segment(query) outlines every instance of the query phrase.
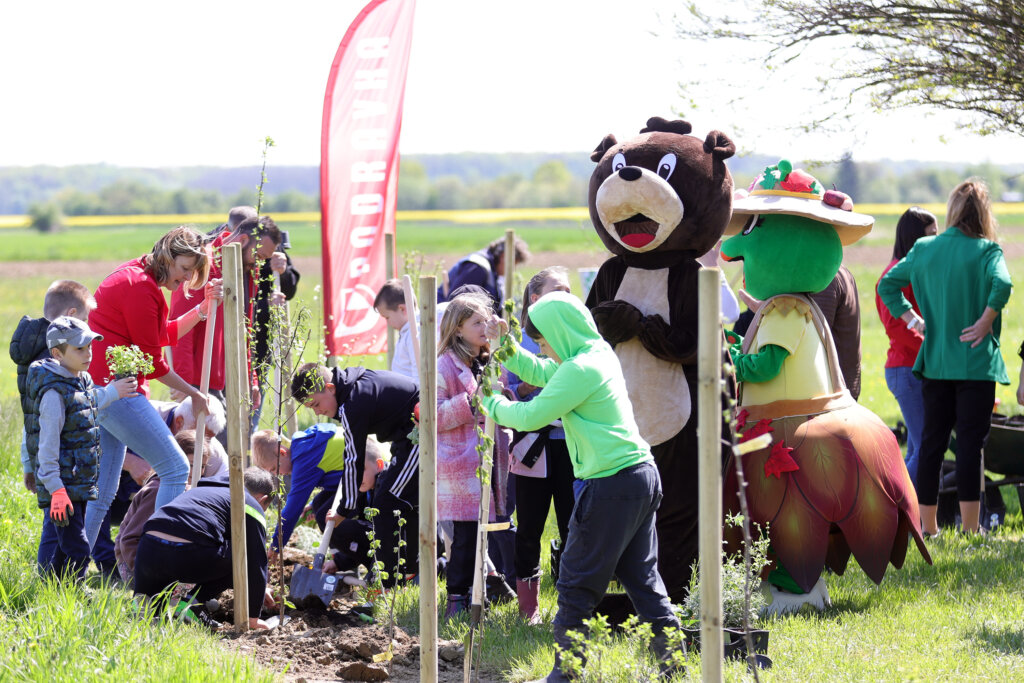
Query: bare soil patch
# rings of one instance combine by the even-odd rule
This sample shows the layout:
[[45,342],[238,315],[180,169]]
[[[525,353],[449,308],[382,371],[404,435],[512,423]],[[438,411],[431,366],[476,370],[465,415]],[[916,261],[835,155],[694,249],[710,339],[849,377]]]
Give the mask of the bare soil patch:
[[[240,634],[230,629],[234,619],[232,591],[226,591],[220,598],[220,607],[212,616],[223,623],[221,644],[246,656],[253,656],[260,665],[282,674],[287,681],[313,683],[319,681],[394,681],[400,683],[412,683],[420,681],[420,640],[396,626],[393,639],[386,624],[369,623],[359,616],[360,598],[356,592],[341,596],[340,591],[327,609],[320,606],[286,609],[287,623],[270,631],[262,630]],[[439,641],[438,681],[455,683],[462,680],[464,646],[457,641]],[[296,564],[311,565],[312,556],[288,546],[284,554],[284,574],[288,583]],[[374,662],[374,656],[388,652],[390,645],[391,661]],[[500,677],[484,672],[480,681],[499,681]],[[276,567],[272,567],[272,583],[276,585]]]

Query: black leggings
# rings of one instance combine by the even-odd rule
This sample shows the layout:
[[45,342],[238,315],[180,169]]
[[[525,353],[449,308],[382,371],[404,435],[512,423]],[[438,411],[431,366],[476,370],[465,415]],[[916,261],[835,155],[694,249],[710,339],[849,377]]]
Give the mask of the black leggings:
[[446,582],[448,595],[470,595],[473,585],[478,535],[478,523],[474,521],[453,521],[453,538],[450,556],[446,569]]
[[924,378],[922,384],[924,403],[924,420],[917,479],[917,492],[920,505],[937,505],[941,465],[948,447],[952,429],[956,427],[956,476],[959,502],[979,502],[982,477],[982,452],[990,430],[992,409],[995,397],[995,382],[985,380],[935,380]]
[[532,579],[540,576],[541,539],[553,500],[561,545],[564,549],[567,540],[569,524],[574,504],[573,483],[575,479],[565,439],[549,439],[546,447],[547,477],[539,478],[516,475],[516,502],[517,530],[515,540],[515,564],[516,576],[521,579]]

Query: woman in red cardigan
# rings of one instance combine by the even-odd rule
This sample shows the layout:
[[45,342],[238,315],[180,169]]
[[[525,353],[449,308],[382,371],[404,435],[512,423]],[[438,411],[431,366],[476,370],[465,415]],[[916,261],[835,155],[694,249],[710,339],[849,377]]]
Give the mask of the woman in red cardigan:
[[191,398],[195,412],[207,412],[207,397],[181,379],[167,364],[162,351],[206,317],[221,298],[221,281],[207,283],[204,297],[188,312],[174,320],[168,320],[168,308],[162,288],[172,291],[184,282],[197,289],[206,281],[210,264],[203,235],[191,227],[180,226],[171,230],[156,242],[151,253],[121,265],[100,284],[95,293],[96,308],[90,315],[90,327],[104,337],[94,343],[90,373],[97,387],[107,384],[112,377],[106,359],[106,349],[112,346],[135,345],[152,357],[154,372],[139,377],[139,395],[98,411],[101,453],[97,499],[86,507],[86,531],[90,545],[94,545],[101,525],[116,492],[127,447],[147,461],[162,480],[156,501],[156,510],[185,491],[189,469],[188,459],[149,400],[149,380],[154,379]]
[[[916,329],[911,329],[901,320],[893,317],[878,294],[876,285],[876,307],[890,342],[885,369],[885,375],[887,386],[898,402],[907,430],[907,446],[905,461],[912,482],[916,485],[919,448],[924,421],[924,400],[922,390],[922,381],[911,372],[923,340],[923,334]],[[918,207],[910,207],[900,218],[897,224],[892,258],[879,280],[898,262],[907,254],[919,238],[937,235],[937,221],[935,215]],[[903,291],[904,295],[911,304],[915,312],[920,313],[912,288],[909,284]]]

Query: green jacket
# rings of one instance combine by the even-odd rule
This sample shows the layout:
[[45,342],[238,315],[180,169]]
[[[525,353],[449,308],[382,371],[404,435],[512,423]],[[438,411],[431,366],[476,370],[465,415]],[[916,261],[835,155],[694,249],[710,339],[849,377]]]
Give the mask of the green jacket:
[[912,371],[919,377],[944,380],[986,380],[1010,384],[1000,350],[1001,315],[994,320],[991,334],[974,349],[970,343],[958,341],[962,330],[974,324],[988,306],[998,312],[1003,309],[1010,295],[1012,284],[1000,245],[985,239],[969,237],[953,226],[936,236],[919,239],[907,255],[887,272],[878,285],[878,294],[893,316],[897,318],[912,307],[900,290],[911,284],[926,326],[924,340]]
[[546,295],[530,308],[529,317],[562,362],[539,358],[521,348],[505,363],[506,367],[526,382],[543,388],[539,395],[529,402],[511,402],[497,394],[483,398],[482,406],[499,424],[522,431],[536,431],[556,418],[562,421],[575,476],[580,479],[600,478],[610,476],[629,466],[653,460],[648,444],[640,437],[617,356],[600,335],[589,312],[578,298],[569,294],[554,292]]

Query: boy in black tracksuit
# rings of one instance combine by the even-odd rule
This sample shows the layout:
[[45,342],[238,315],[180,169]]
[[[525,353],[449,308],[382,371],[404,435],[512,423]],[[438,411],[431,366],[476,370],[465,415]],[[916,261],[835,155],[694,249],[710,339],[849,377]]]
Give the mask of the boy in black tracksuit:
[[[383,585],[393,586],[398,575],[415,573],[417,561],[416,543],[412,542],[418,535],[418,447],[412,444],[408,436],[414,427],[413,414],[419,399],[417,385],[409,378],[394,372],[369,370],[361,367],[331,368],[308,362],[299,368],[292,382],[292,393],[295,400],[310,408],[318,415],[338,420],[343,428],[347,445],[343,472],[344,490],[336,513],[345,518],[354,518],[358,504],[359,488],[363,473],[367,435],[374,434],[378,441],[391,443],[391,464],[377,479],[374,495],[374,506],[378,511],[372,522],[376,539],[381,542],[376,555],[388,576]],[[399,555],[399,531],[406,544]],[[399,517],[404,521],[404,527],[398,524]]]
[[[138,546],[134,579],[136,594],[155,596],[176,583],[196,584],[193,600],[201,604],[233,586],[230,488],[227,473],[216,477],[201,479],[198,484],[158,510],[146,524]],[[267,628],[267,624],[258,618],[262,607],[273,607],[274,601],[267,590],[268,566],[266,551],[266,523],[264,512],[270,503],[275,489],[273,477],[267,471],[251,466],[245,472],[245,509],[249,620],[249,628]]]

